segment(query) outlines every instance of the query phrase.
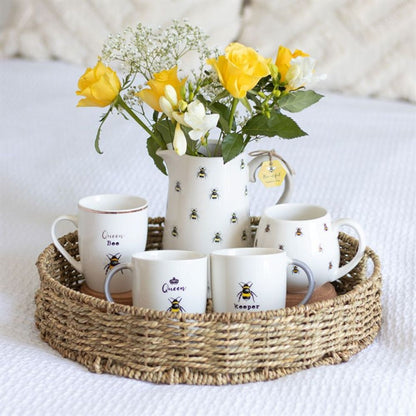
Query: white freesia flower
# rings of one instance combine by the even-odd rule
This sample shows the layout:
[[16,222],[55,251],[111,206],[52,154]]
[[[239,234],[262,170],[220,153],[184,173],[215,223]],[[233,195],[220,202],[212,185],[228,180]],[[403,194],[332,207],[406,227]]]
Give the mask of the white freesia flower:
[[187,111],[183,114],[175,114],[173,115],[176,121],[192,129],[189,133],[190,138],[193,140],[198,140],[206,134],[210,130],[216,126],[219,118],[219,114],[206,114],[204,105],[198,100],[195,100],[187,106]]
[[177,94],[175,89],[172,85],[168,84],[167,84],[164,89],[164,95],[170,103],[174,109],[175,108],[178,106],[178,99]]
[[165,96],[161,96],[159,100],[159,104],[163,112],[163,113],[167,115],[169,119],[172,119],[173,108],[171,103],[170,102]]
[[187,144],[185,135],[180,126],[180,122],[176,124],[175,132],[173,140],[173,147],[176,153],[180,156],[184,155],[186,152],[187,148]]
[[315,68],[316,60],[308,56],[306,57],[299,56],[290,60],[290,65],[291,65],[286,74],[286,80],[288,83],[289,89],[297,89],[303,87],[307,84],[309,85],[326,78],[326,75],[315,75]]

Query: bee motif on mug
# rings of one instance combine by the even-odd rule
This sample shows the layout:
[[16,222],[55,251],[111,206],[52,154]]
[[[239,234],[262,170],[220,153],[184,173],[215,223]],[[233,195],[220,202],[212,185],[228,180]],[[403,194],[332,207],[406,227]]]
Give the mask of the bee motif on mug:
[[321,246],[320,244],[318,250],[321,254],[323,251],[322,244]]
[[301,228],[297,228],[296,232],[295,233],[296,236],[302,236],[303,234]]
[[248,196],[248,189],[247,185],[245,185],[244,194],[246,196]]
[[218,232],[216,232],[214,237],[213,240],[214,243],[220,243],[222,240],[221,234]]
[[172,229],[171,234],[173,237],[178,237],[178,233],[177,228],[175,225]]
[[106,275],[111,269],[121,263],[119,261],[121,257],[121,254],[119,253],[115,253],[117,254],[107,254],[107,257],[109,261],[105,266],[104,268],[105,272]]
[[299,270],[297,266],[295,265],[292,270],[292,274],[298,274],[299,272]]
[[253,299],[258,296],[251,290],[251,288],[253,284],[250,282],[244,283],[240,282],[239,285],[240,285],[242,289],[239,293],[238,291],[237,297],[239,301],[243,298],[243,300],[247,301],[251,299],[252,299],[254,303],[255,300]]
[[330,260],[328,268],[330,271],[333,267],[333,265],[331,261]]
[[210,199],[218,199],[219,197],[218,190],[214,188],[214,190],[213,188],[210,195]]
[[324,231],[328,231],[328,227],[326,223],[324,223],[323,227],[324,225]]
[[279,249],[282,250],[284,250],[284,245],[279,245]]
[[177,181],[175,187],[175,191],[177,192],[181,192],[181,185],[179,181]]
[[206,178],[207,174],[206,173],[206,169],[205,167],[201,167],[198,172],[197,175],[198,178]]
[[191,210],[190,219],[195,220],[196,220],[200,217],[199,216],[197,212],[197,209],[193,209]]
[[265,232],[267,233],[270,232],[270,227],[271,229],[270,224],[267,224],[265,228]]
[[170,301],[171,305],[167,310],[167,311],[172,312],[185,312],[185,310],[180,304],[180,303],[182,300],[181,296],[177,298],[169,298],[168,300]]
[[237,223],[238,221],[238,220],[237,216],[235,212],[233,212],[231,218],[231,223]]
[[242,171],[245,167],[245,163],[244,159],[241,159],[240,165],[240,169],[242,169]]
[[245,241],[247,240],[247,234],[246,230],[243,230],[241,238],[244,242]]

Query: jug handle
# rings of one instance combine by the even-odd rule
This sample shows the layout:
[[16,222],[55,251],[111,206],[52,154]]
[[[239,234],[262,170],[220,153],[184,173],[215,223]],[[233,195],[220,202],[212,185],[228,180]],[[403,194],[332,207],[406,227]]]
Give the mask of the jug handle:
[[265,162],[270,161],[274,158],[279,160],[286,172],[286,175],[284,181],[284,189],[282,194],[278,200],[277,200],[276,204],[287,202],[292,194],[294,170],[290,166],[282,157],[275,153],[274,149],[269,151],[265,151],[261,150],[250,152],[249,155],[255,157],[248,163],[249,173],[249,178],[250,182],[256,182],[256,173],[259,167]]

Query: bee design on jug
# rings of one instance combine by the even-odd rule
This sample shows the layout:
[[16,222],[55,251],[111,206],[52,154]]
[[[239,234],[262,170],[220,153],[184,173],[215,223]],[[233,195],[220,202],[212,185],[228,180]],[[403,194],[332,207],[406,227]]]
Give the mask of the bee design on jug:
[[237,216],[235,212],[233,212],[231,218],[231,223],[237,223],[238,221],[238,220]]
[[297,228],[296,232],[295,233],[296,236],[302,236],[303,234],[302,230],[300,229],[302,228]]
[[215,199],[215,200],[219,198],[218,190],[214,188],[214,190],[213,188],[210,195],[210,199]]
[[222,240],[221,234],[218,232],[216,232],[214,237],[213,240],[214,243],[220,243]]
[[195,220],[196,220],[200,217],[199,216],[197,212],[197,209],[193,209],[191,210],[190,219]]
[[205,167],[201,167],[198,172],[197,175],[198,178],[206,178],[207,174],[206,173],[206,169]]

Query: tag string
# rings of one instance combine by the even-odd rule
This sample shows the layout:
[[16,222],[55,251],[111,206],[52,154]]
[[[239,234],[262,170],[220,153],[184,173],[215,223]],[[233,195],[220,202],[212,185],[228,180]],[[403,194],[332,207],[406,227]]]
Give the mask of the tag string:
[[284,163],[284,164],[287,168],[290,174],[294,176],[295,172],[291,167],[285,160],[285,159],[276,153],[274,149],[270,150],[257,150],[250,152],[249,151],[249,156],[255,157],[259,156],[268,155],[270,163],[271,166],[272,162],[272,158],[278,159],[279,160]]

